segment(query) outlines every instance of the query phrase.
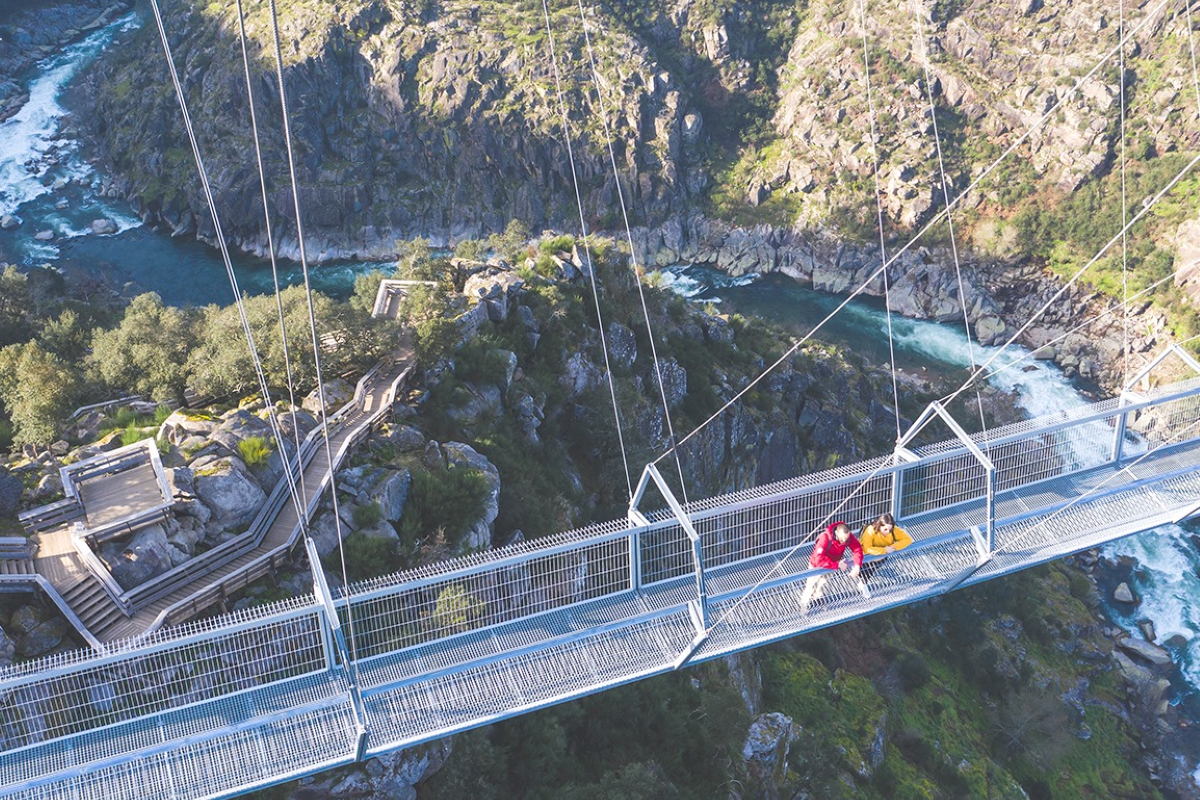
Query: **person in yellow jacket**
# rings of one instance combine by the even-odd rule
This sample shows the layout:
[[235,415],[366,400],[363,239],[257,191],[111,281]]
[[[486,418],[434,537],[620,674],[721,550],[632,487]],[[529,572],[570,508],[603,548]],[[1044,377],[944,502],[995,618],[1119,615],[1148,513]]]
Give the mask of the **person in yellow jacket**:
[[[865,528],[859,538],[866,556],[886,556],[908,547],[913,541],[908,533],[896,525],[894,517],[889,513],[884,513]],[[876,572],[883,563],[884,559],[880,558],[867,563],[862,570],[863,578],[869,577]]]

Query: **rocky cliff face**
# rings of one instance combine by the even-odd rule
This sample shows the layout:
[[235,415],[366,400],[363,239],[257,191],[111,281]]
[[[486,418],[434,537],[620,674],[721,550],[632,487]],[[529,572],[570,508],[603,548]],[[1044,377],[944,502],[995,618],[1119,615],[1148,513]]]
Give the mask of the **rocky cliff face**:
[[[948,193],[955,198],[1005,150],[1015,148],[1015,154],[963,204],[1001,213],[1019,197],[1035,193],[1062,193],[1111,168],[1120,148],[1121,81],[1115,57],[1101,69],[1092,69],[1117,48],[1121,23],[1110,4],[1027,0],[921,3],[919,16],[910,2],[871,2],[864,16],[858,3],[819,2],[811,6],[808,23],[795,39],[780,75],[779,101],[771,122],[778,139],[762,153],[745,189],[756,205],[776,196],[794,195],[802,224],[859,222],[873,228],[875,213],[871,177],[878,161],[878,193],[886,218],[906,230],[922,224],[945,203],[939,164],[946,166]],[[1135,135],[1128,138],[1132,158],[1196,147],[1195,100],[1185,94],[1191,74],[1178,49],[1188,34],[1182,3],[1146,4],[1126,10],[1125,30],[1133,33],[1126,50],[1125,102]],[[870,49],[864,63],[864,37]]]
[[[554,19],[558,76],[539,8],[448,3],[423,16],[406,4],[384,0],[362,0],[352,3],[282,3],[285,75],[305,227],[313,254],[376,256],[392,251],[397,236],[425,235],[444,240],[499,230],[512,218],[565,227],[577,219],[571,169],[579,176],[585,209],[594,222],[620,208],[604,132],[611,132],[625,200],[642,213],[661,217],[674,211],[691,195],[686,179],[695,159],[701,118],[691,110],[675,76],[637,39],[600,21],[589,33],[598,53],[598,81],[592,81],[578,19],[565,12]],[[97,75],[93,125],[123,191],[138,200],[144,217],[166,221],[177,231],[211,231],[161,55],[149,22]],[[228,234],[245,249],[265,251],[252,139],[235,18],[227,8],[187,3],[166,21]],[[284,253],[295,253],[295,244],[269,24],[265,8],[258,8],[248,22],[273,213],[280,214]],[[563,137],[556,87],[561,77],[573,149]]]

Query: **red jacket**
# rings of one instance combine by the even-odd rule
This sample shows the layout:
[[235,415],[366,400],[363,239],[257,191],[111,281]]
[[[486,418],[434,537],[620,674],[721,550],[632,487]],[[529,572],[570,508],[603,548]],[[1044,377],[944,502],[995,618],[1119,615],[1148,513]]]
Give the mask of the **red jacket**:
[[846,543],[840,543],[833,532],[839,523],[835,523],[828,526],[827,530],[818,537],[809,558],[809,565],[814,568],[838,569],[846,549],[851,549],[856,566],[862,566],[864,555],[863,547],[857,538],[851,533]]

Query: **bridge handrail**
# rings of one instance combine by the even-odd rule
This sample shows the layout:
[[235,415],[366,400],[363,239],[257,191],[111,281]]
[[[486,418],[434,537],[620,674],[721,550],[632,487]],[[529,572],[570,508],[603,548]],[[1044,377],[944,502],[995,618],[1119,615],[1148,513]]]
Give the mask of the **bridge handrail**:
[[[647,526],[592,526],[541,540],[532,547],[525,543],[355,583],[339,594],[340,604],[355,606],[393,595],[398,595],[517,566],[530,560],[570,552],[605,541],[627,537],[634,539],[655,531],[679,526],[669,512],[663,511]],[[768,500],[786,500],[860,482],[874,472],[876,478],[883,480],[891,475],[920,467],[923,462],[890,464],[890,458],[879,458],[865,464],[856,464],[852,470],[836,469],[815,475],[804,481],[791,480],[725,496],[726,501],[716,508],[705,508],[688,515],[695,522],[762,504]],[[1154,400],[1122,405],[1107,400],[1065,414],[1049,415],[1039,418],[1041,425],[1022,423],[993,431],[987,436],[993,446],[1025,440],[1072,427],[1083,426],[1200,393],[1200,383],[1182,391],[1165,390]],[[959,443],[953,449],[943,448],[930,458],[935,461],[967,453],[966,447]],[[1032,480],[1029,486],[1078,470],[1073,469]],[[976,501],[967,499],[945,504],[950,507]],[[673,573],[657,580],[673,580]]]
[[123,598],[124,590],[116,581],[109,569],[87,543],[85,536],[73,529],[68,533],[76,553],[84,563],[88,571],[100,584],[122,613],[128,616],[133,612],[127,600]]
[[19,536],[12,537],[0,537],[0,558],[29,558],[33,551],[33,547],[31,543],[27,538]]
[[36,680],[102,667],[130,658],[141,658],[214,637],[228,636],[305,616],[317,608],[316,600],[310,593],[258,606],[234,610],[217,617],[189,621],[180,625],[109,643],[96,643],[94,647],[45,655],[33,660],[13,663],[0,668],[0,687],[6,689]]
[[[267,620],[260,615],[242,617],[240,623],[231,625],[227,620],[215,622],[188,629],[193,632],[190,638],[194,640],[202,640],[221,635],[228,635],[238,630],[245,630],[257,628],[264,624]],[[919,540],[912,547],[891,556],[898,561],[922,555],[928,551],[951,542],[966,542],[970,534],[959,529],[954,532]],[[1035,511],[1006,516],[1001,522],[1006,525],[1018,520],[1040,516],[1053,516],[1056,510],[1071,505],[1074,501],[1066,500],[1054,505],[1041,507]],[[622,536],[635,537],[655,526],[650,527],[634,528],[626,526],[617,531],[615,536],[607,536],[607,538],[618,538]],[[177,646],[186,637],[176,636],[169,636],[160,640],[164,647],[170,647],[165,642],[170,641],[175,642]],[[118,660],[123,657],[131,657],[130,651],[122,653],[116,650],[109,650],[111,660]],[[718,600],[724,601],[733,598],[738,593],[726,591],[713,596]],[[153,653],[144,648],[138,648],[132,657],[140,659]],[[849,476],[842,474],[835,480],[825,485],[844,485],[847,481]],[[944,582],[939,584],[937,589],[926,594],[929,596],[944,591],[950,586]],[[804,577],[810,571],[803,570],[790,573],[790,579],[794,580],[798,577]],[[1163,479],[1163,475],[1156,475],[1141,479],[1148,483],[1155,482]],[[53,678],[40,672],[31,678],[31,681]],[[1164,473],[1164,475],[1183,474],[1190,474],[1191,470],[1182,468],[1173,473]],[[537,556],[548,555],[543,547],[533,548]],[[439,641],[460,635],[456,633],[435,638]],[[801,487],[798,491],[801,495],[807,491],[811,491],[814,487]],[[4,679],[10,673],[6,670],[0,670],[0,680]],[[1122,490],[1136,486],[1138,481],[1127,485],[1122,484]],[[671,523],[667,520],[663,520],[654,524],[665,526]],[[79,732],[72,732],[67,734],[59,734],[59,736],[77,736]],[[796,550],[797,563],[801,563],[799,557],[801,550]],[[1119,409],[1116,413],[1127,413],[1127,409]],[[1192,392],[1175,396],[1189,396],[1196,393]],[[582,636],[584,632],[576,631],[575,636]],[[1032,436],[1037,437],[1041,432],[1034,431]],[[764,586],[772,585],[774,581],[763,583]],[[592,529],[602,529],[602,526],[592,526]],[[686,577],[671,579],[685,581]],[[594,544],[597,540],[593,540],[584,544]],[[723,567],[716,567],[714,571],[721,571]],[[1028,484],[1033,485],[1042,481],[1038,480]],[[96,666],[97,661],[93,659],[92,666]],[[68,667],[66,671],[74,671],[74,668]],[[343,452],[344,447],[339,447],[339,453]],[[129,651],[138,645],[130,645]],[[566,542],[560,542],[559,545],[566,545]],[[859,464],[860,473],[863,465]],[[560,606],[553,610],[561,610]],[[513,547],[521,547],[524,545],[517,545]],[[387,653],[399,652],[395,650]],[[1193,442],[1197,437],[1192,437]],[[472,632],[478,633],[478,629]]]

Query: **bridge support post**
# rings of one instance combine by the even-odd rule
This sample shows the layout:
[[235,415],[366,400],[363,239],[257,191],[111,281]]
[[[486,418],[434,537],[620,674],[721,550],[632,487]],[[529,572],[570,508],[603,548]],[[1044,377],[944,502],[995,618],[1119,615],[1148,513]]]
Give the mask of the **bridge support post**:
[[989,456],[938,401],[934,401],[925,410],[904,435],[898,440],[895,452],[897,462],[901,459],[919,463],[922,458],[906,449],[916,436],[933,418],[938,417],[946,424],[967,450],[980,464],[985,472],[985,485],[983,495],[985,503],[986,542],[989,553],[995,550],[995,516],[996,468]]
[[[315,544],[309,536],[305,535],[303,541],[313,572],[314,592],[325,612],[325,621],[330,636],[326,638],[326,650],[331,670],[339,668],[343,670],[348,686],[354,714],[357,734],[355,748],[357,761],[361,761],[365,753],[370,728],[366,723],[366,712],[362,700],[361,692],[357,684],[353,662],[330,591],[327,584]],[[332,652],[336,652],[340,657],[340,665],[333,661]]]
[[[655,465],[651,463],[646,466],[630,505],[629,516],[631,520],[640,520],[642,525],[648,525],[648,519],[636,508],[651,480],[655,483],[692,545],[697,594],[697,599],[692,617],[700,641],[707,636],[708,626],[708,600],[703,562],[703,555],[701,537],[695,529],[686,512]],[[698,641],[692,645],[692,652],[700,645]]]
[[987,495],[986,504],[986,536],[987,550],[989,554],[995,552],[996,548],[995,533],[995,515],[996,471],[993,464],[989,461],[986,466]]

